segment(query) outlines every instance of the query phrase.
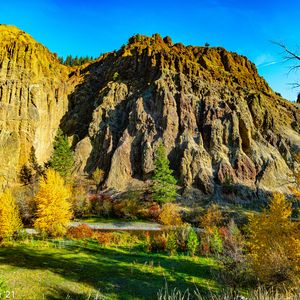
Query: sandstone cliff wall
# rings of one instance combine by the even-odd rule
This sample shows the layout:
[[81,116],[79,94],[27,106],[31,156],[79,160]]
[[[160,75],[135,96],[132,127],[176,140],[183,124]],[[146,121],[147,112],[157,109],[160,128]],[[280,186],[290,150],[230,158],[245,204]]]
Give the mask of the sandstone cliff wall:
[[44,46],[36,42],[27,34],[14,27],[2,25],[0,27],[0,173],[0,187],[4,187],[7,183],[11,183],[16,181],[21,167],[27,162],[31,147],[34,146],[37,158],[40,163],[47,161],[52,151],[52,142],[55,135],[61,119],[68,107],[68,94],[70,91],[67,81],[68,72],[66,68],[60,65],[55,55],[50,53]]

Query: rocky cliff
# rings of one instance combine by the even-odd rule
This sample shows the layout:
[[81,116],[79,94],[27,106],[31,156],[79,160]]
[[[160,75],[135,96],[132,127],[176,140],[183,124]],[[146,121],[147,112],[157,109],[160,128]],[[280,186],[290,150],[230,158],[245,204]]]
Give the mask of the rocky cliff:
[[0,186],[4,187],[7,183],[11,183],[17,180],[19,169],[27,162],[32,145],[35,149],[37,157],[40,163],[46,161],[51,153],[52,149],[52,142],[55,135],[61,119],[68,107],[68,95],[71,91],[68,87],[68,78],[69,70],[64,66],[60,65],[55,55],[51,53],[42,45],[38,43],[27,34],[12,26],[0,25],[0,173]]
[[[295,168],[294,155],[300,150],[299,117],[299,106],[288,102],[275,94],[258,74],[255,66],[245,57],[229,52],[222,48],[195,47],[172,43],[169,37],[163,39],[158,35],[147,37],[138,35],[130,38],[128,44],[117,51],[103,55],[92,63],[75,69],[60,65],[53,54],[19,30],[10,28],[10,38],[1,38],[0,74],[1,132],[0,138],[2,157],[7,154],[9,159],[1,160],[1,170],[6,181],[15,178],[16,172],[12,173],[11,169],[17,170],[26,160],[31,143],[35,146],[38,159],[43,162],[50,156],[51,142],[59,124],[72,141],[76,156],[76,173],[81,174],[90,174],[98,167],[105,171],[105,186],[122,190],[131,185],[142,184],[152,174],[155,149],[159,141],[163,140],[176,175],[184,186],[192,186],[207,194],[217,193],[222,185],[229,183],[259,196],[261,191],[275,190],[288,191],[287,185],[293,180],[290,176]],[[0,32],[8,31],[5,26]]]

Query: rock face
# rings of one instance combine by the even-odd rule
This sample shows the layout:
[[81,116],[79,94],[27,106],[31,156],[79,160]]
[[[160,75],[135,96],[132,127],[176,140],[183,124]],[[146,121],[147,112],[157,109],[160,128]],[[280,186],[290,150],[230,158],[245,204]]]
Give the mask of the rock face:
[[49,159],[52,149],[52,142],[55,135],[61,119],[68,107],[68,86],[67,82],[68,76],[68,69],[60,65],[55,55],[51,54],[45,47],[35,41],[27,34],[11,26],[0,25],[0,173],[0,188],[5,187],[7,183],[11,183],[15,181],[21,166],[27,162],[32,145],[35,149],[35,153],[39,162],[43,162]]
[[[195,47],[172,43],[169,37],[163,39],[157,34],[151,37],[135,35],[119,51],[105,54],[92,63],[75,69],[69,69],[59,64],[54,56],[23,33],[24,43],[18,38],[1,46],[0,75],[1,81],[1,132],[0,136],[1,150],[16,149],[7,153],[9,159],[1,162],[1,170],[16,169],[26,161],[30,146],[34,144],[39,161],[47,160],[51,152],[51,142],[58,126],[72,139],[76,157],[76,172],[80,174],[90,174],[98,167],[105,171],[105,185],[122,191],[132,185],[141,184],[151,176],[155,150],[160,140],[164,142],[168,152],[172,167],[183,185],[197,188],[207,194],[217,193],[220,186],[228,182],[259,195],[260,191],[271,191],[278,190],[287,192],[295,166],[293,157],[300,149],[299,118],[299,104],[292,104],[275,94],[258,74],[255,66],[245,57],[229,52],[222,48]],[[16,175],[9,173],[11,180]]]
[[[84,144],[84,157],[81,161],[82,171],[91,172],[97,167],[102,168],[106,173],[106,186],[124,189],[134,180],[146,180],[153,169],[153,158],[158,141],[162,140],[167,148],[173,169],[178,177],[185,186],[193,186],[208,194],[214,192],[217,186],[229,181],[236,185],[249,189],[258,194],[260,190],[278,190],[289,192],[287,187],[291,180],[290,175],[294,169],[293,154],[299,151],[300,139],[298,123],[299,107],[288,102],[275,94],[258,74],[255,66],[246,58],[219,48],[195,47],[185,47],[181,44],[173,44],[170,38],[161,39],[160,35],[155,35],[151,38],[140,36],[132,37],[127,45],[117,52],[107,54],[81,72],[85,79],[82,85],[77,87],[70,98],[70,108],[60,124],[67,134],[77,136],[76,152],[78,157],[83,157],[81,150]],[[87,86],[89,93],[86,99]]]

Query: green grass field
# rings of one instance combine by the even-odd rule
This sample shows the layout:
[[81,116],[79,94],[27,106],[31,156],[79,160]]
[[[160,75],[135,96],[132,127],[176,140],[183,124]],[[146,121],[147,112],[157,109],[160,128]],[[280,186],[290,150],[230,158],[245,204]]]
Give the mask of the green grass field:
[[188,288],[194,290],[195,286],[205,293],[210,289],[217,290],[219,285],[213,280],[213,273],[219,270],[212,259],[199,257],[192,258],[185,256],[169,256],[161,254],[149,254],[139,250],[104,248],[99,247],[96,242],[72,241],[42,241],[30,240],[26,242],[13,242],[0,247],[0,274],[7,284],[10,290],[14,292],[15,299],[129,299],[156,299],[158,290],[165,286],[166,280],[170,288],[175,287],[184,290]]

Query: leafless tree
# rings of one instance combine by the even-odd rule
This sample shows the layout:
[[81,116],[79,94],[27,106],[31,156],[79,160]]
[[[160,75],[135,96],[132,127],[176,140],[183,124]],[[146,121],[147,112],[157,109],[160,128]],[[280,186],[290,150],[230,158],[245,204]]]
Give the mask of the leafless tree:
[[[292,51],[283,44],[282,43],[274,42],[274,43],[283,49],[283,57],[285,62],[287,62],[292,61],[292,65],[289,68],[289,73],[295,71],[297,71],[300,67],[300,56],[296,51]],[[293,88],[298,88],[300,87],[300,83],[299,82],[295,82],[290,84]],[[298,99],[300,102],[300,94],[299,92]]]

